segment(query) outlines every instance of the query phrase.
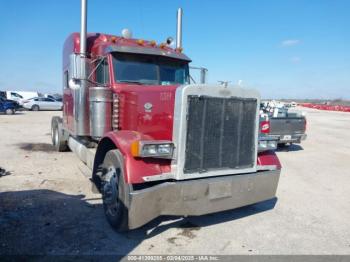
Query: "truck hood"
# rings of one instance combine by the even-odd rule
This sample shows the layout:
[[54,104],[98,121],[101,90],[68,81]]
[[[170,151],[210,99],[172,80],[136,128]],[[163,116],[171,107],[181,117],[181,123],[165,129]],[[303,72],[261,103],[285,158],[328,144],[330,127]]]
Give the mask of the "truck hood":
[[175,93],[178,85],[168,85],[170,86],[154,85],[151,86],[147,85],[123,84],[121,85],[113,86],[113,91],[118,95],[119,101],[120,118],[119,121],[121,130],[129,130],[140,131],[144,134],[149,136],[151,139],[162,140],[172,140],[174,109]]

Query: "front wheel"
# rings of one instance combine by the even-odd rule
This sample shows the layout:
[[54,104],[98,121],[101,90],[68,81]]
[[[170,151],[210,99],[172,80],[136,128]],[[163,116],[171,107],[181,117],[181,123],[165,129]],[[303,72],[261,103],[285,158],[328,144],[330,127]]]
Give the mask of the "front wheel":
[[6,109],[5,113],[8,115],[12,115],[15,114],[15,110],[13,109]]
[[107,153],[105,157],[102,165],[100,165],[98,169],[101,174],[101,188],[104,210],[107,219],[109,223],[116,231],[120,232],[124,232],[129,230],[128,219],[128,210],[127,205],[129,198],[130,186],[126,183],[124,178],[123,163],[123,158],[119,150],[112,150]]

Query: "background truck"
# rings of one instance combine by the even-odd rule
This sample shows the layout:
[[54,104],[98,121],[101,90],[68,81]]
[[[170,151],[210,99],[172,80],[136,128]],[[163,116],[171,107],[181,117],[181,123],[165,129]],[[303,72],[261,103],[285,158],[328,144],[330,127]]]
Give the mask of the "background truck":
[[9,100],[11,100],[15,101],[21,106],[23,106],[24,102],[31,98],[40,96],[38,92],[26,91],[1,91],[0,93],[0,97],[1,96]]
[[9,115],[14,114],[18,107],[18,104],[14,101],[8,100],[2,97],[0,97],[0,112]]
[[301,141],[306,139],[306,125],[307,121],[305,116],[299,112],[294,112],[285,107],[272,107],[268,105],[260,105],[263,112],[261,115],[261,119],[269,124],[268,136],[272,138],[277,140],[278,144],[282,145],[294,143],[301,143]]
[[218,85],[190,84],[189,67],[190,59],[182,51],[182,10],[178,9],[176,48],[170,48],[171,40],[158,44],[154,41],[132,38],[128,30],[123,30],[122,36],[94,33],[86,34],[86,0],[82,0],[81,32],[71,34],[64,43],[63,58],[63,117],[53,117],[51,124],[52,142],[58,151],[72,150],[92,171],[93,180],[101,191],[105,213],[110,224],[119,232],[139,227],[161,215],[176,215],[180,216],[201,215],[235,208],[274,198],[279,180],[281,164],[273,151],[260,150],[259,132],[259,116],[260,94],[254,90]]

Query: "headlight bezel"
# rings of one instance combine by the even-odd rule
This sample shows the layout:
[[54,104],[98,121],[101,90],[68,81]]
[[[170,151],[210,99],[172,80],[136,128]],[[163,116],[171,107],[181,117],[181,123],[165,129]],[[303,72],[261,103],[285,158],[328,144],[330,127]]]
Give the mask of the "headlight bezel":
[[156,158],[171,159],[173,158],[174,148],[174,143],[171,141],[167,141],[163,140],[159,141],[155,140],[141,140],[137,141],[134,141],[131,145],[131,152],[134,157],[149,158]]

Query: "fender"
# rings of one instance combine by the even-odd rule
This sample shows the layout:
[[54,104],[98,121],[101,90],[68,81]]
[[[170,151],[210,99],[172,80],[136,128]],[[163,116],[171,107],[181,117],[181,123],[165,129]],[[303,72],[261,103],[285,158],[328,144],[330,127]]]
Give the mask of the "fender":
[[266,151],[258,154],[257,163],[258,166],[276,166],[277,169],[281,169],[281,164],[275,152],[276,151]]
[[124,158],[124,168],[125,182],[129,184],[137,184],[145,182],[142,177],[145,176],[159,175],[163,173],[168,173],[171,169],[171,160],[166,159],[146,158],[136,158],[131,155],[130,147],[132,142],[136,140],[155,140],[151,137],[135,131],[123,130],[115,132],[113,131],[108,133],[103,137],[99,143],[97,148],[95,157],[94,162],[93,174],[95,174],[97,168],[103,161],[106,154],[109,150],[118,149],[122,154]]

